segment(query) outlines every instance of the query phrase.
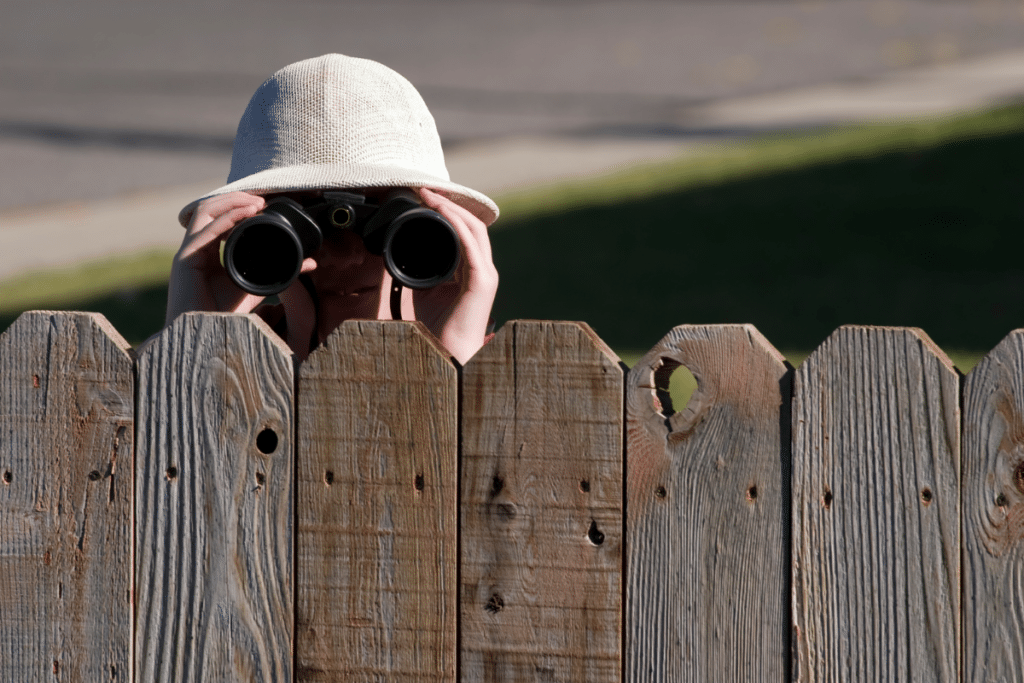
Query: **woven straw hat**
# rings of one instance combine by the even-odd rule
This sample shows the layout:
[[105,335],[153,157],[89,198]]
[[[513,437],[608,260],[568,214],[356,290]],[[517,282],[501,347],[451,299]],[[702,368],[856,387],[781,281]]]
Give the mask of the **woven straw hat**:
[[489,225],[498,217],[498,207],[488,196],[450,181],[435,123],[421,96],[410,82],[392,70],[374,61],[331,54],[290,64],[264,82],[251,99],[238,125],[227,184],[188,204],[179,214],[179,222],[186,227],[200,200],[237,190],[258,194],[303,190],[378,187],[428,187],[460,204]]

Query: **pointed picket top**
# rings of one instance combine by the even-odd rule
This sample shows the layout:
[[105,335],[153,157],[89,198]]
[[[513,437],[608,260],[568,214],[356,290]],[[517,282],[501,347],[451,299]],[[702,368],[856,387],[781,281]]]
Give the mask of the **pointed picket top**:
[[543,355],[555,361],[563,355],[576,360],[579,349],[591,349],[604,358],[604,362],[612,366],[619,366],[622,362],[617,355],[600,337],[587,322],[579,321],[561,321],[522,319],[505,322],[497,331],[493,339],[476,354],[494,355],[496,348],[511,348],[514,343],[516,332],[524,330],[538,331],[548,335],[555,330],[559,331],[557,335],[550,338],[547,344],[542,347],[531,347],[530,352],[533,356]]
[[434,358],[438,368],[451,365],[451,372],[456,373],[451,354],[429,330],[420,321],[358,320],[347,320],[332,331],[320,346],[313,351],[302,364],[300,373],[304,377],[314,377],[321,366],[338,362],[339,357],[345,355],[342,350],[353,345],[363,345],[365,352],[361,358],[353,358],[344,362],[350,363],[353,371],[382,373],[388,358],[384,353],[393,348],[406,356],[414,351],[423,360]]
[[[181,314],[157,334],[148,339],[136,352],[140,356],[156,343],[167,343],[168,339],[185,340],[192,339],[203,325],[216,324],[221,326],[226,333],[221,342],[226,344],[234,333],[242,331],[242,340],[248,335],[249,326],[254,327],[265,338],[267,343],[284,355],[289,356],[293,355],[289,346],[260,316],[250,313],[211,312],[189,311]],[[203,339],[208,343],[215,338]]]
[[960,663],[960,414],[959,371],[922,330],[915,328],[848,326],[839,328],[806,359],[795,374],[793,408],[793,603],[796,640],[794,648],[800,680],[830,680],[837,675],[859,680],[957,680]]
[[[627,380],[627,540],[628,556],[626,681],[703,681],[711,670],[722,680],[744,680],[755,670],[763,680],[786,680],[789,625],[786,618],[787,530],[782,518],[788,504],[788,416],[791,367],[752,325],[685,325],[674,328],[630,370]],[[667,391],[669,374],[684,365],[697,379],[697,388],[687,405],[673,412]]]
[[132,539],[131,535],[134,380],[131,348],[101,314],[60,311],[31,311],[22,314],[0,337],[0,517],[0,665],[0,680],[107,680],[129,676],[132,630]]
[[951,373],[959,373],[952,361],[922,328],[913,327],[852,325],[844,325],[833,331],[801,364],[801,368],[810,361],[812,365],[822,362],[820,358],[830,354],[843,354],[846,347],[852,344],[865,343],[869,337],[876,340],[880,335],[904,337],[908,340],[913,340],[920,345],[923,352],[933,357]]
[[26,334],[26,330],[41,330],[49,327],[52,333],[64,334],[67,330],[88,331],[89,336],[100,335],[108,339],[111,346],[121,352],[129,361],[135,357],[132,347],[103,314],[92,312],[53,310],[33,310],[23,312],[7,329],[0,333],[0,340]]
[[964,380],[963,482],[962,489],[964,548],[964,681],[1021,680],[1024,676],[1024,595],[1021,589],[1024,584],[1024,328],[1010,333],[971,370]]

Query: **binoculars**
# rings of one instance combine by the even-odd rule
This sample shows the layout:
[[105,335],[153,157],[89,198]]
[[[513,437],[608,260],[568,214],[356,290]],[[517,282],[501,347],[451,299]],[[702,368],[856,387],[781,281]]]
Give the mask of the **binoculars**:
[[286,197],[271,198],[262,212],[241,222],[233,229],[224,246],[224,265],[231,279],[243,290],[261,296],[269,296],[285,290],[299,276],[303,259],[314,256],[334,230],[351,230],[361,237],[370,254],[383,256],[385,266],[396,283],[412,289],[428,289],[449,280],[454,274],[460,259],[460,243],[454,227],[442,215],[421,205],[415,193],[409,190],[395,190],[378,204],[359,194],[349,192],[329,191],[305,204]]

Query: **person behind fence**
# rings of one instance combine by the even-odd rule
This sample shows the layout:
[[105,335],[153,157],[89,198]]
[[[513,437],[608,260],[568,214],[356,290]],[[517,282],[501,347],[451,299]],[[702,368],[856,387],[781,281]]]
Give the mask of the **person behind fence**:
[[[351,319],[413,319],[422,321],[456,359],[465,363],[484,343],[498,282],[486,228],[498,217],[498,208],[488,196],[450,181],[434,120],[416,89],[398,73],[374,61],[333,54],[289,64],[262,84],[252,98],[238,125],[227,184],[186,205],[178,216],[187,233],[172,265],[165,324],[187,311],[255,312],[275,328],[301,360],[343,321]],[[267,303],[264,298],[276,292],[279,303]]]

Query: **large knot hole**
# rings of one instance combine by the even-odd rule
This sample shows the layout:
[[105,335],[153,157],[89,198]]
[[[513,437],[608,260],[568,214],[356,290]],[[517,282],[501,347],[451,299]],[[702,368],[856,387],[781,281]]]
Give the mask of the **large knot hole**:
[[689,369],[674,359],[668,358],[661,358],[653,370],[653,382],[654,390],[653,400],[655,409],[668,419],[688,405],[697,388],[697,379]]

